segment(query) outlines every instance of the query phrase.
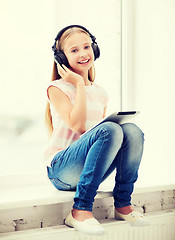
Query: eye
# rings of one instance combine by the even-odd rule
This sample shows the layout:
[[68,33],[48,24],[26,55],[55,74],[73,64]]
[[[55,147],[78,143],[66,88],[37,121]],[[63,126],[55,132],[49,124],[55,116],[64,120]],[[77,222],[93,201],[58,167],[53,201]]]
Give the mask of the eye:
[[74,49],[70,52],[75,53],[79,50],[75,49]]
[[89,49],[90,47],[88,44],[86,47],[85,45],[85,49]]

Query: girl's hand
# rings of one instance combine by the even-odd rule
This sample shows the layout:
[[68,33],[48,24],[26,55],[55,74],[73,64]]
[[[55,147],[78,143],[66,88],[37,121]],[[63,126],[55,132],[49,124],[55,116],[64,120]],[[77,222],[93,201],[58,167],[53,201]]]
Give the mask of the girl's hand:
[[76,86],[77,86],[78,83],[84,83],[83,77],[76,73],[71,70],[64,65],[60,66],[62,65],[58,64],[58,72],[62,79],[66,82],[68,82]]

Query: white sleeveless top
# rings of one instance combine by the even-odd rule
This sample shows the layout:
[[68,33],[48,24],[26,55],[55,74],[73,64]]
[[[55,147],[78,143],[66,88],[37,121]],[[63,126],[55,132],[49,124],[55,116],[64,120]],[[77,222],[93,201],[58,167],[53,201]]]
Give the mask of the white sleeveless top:
[[[50,166],[52,160],[56,153],[66,148],[71,144],[80,138],[80,135],[73,132],[60,117],[58,112],[57,112],[54,107],[50,102],[50,107],[51,111],[53,127],[53,132],[46,150],[44,154],[44,161],[46,166]],[[86,131],[92,127],[102,119],[104,112],[104,108],[107,104],[108,96],[105,90],[101,87],[94,83],[89,86],[85,86],[86,99],[87,109],[87,118],[85,127]],[[48,95],[48,91],[49,87],[54,86],[58,88],[64,92],[69,98],[72,104],[74,104],[75,100],[76,93],[76,89],[74,85],[66,82],[61,79],[53,81],[48,85],[47,92],[48,101],[51,102]]]

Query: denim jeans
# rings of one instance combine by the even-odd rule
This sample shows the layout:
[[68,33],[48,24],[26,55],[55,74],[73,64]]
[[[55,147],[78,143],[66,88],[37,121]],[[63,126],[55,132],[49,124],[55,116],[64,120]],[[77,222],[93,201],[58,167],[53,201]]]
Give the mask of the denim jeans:
[[122,207],[131,205],[131,195],[134,188],[134,184],[138,177],[138,170],[142,156],[144,139],[142,131],[134,124],[128,123],[121,125],[111,122],[105,122],[88,132],[72,144],[66,149],[56,154],[51,163],[51,167],[48,167],[48,177],[55,187],[60,190],[75,190],[74,204],[72,208],[83,210],[92,211],[94,199],[97,193],[97,190],[100,184],[115,170],[116,172],[115,181],[115,185],[113,190],[114,204],[115,207]]

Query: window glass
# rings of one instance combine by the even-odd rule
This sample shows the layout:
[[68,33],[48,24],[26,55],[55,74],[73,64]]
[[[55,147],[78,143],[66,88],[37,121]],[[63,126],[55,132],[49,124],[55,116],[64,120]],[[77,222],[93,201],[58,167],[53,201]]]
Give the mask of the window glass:
[[88,2],[77,0],[73,1],[35,0],[8,0],[0,2],[0,26],[1,30],[0,59],[1,68],[0,77],[0,143],[1,147],[0,156],[1,162],[0,175],[23,173],[37,173],[41,171],[42,167],[42,156],[43,150],[47,141],[47,133],[44,127],[44,114],[46,102],[46,87],[50,80],[53,62],[53,53],[50,47],[53,45],[55,36],[60,29],[70,24],[79,24],[84,26],[96,36],[101,52],[101,57],[95,62],[96,72],[96,82],[102,85],[109,92],[110,98],[108,112],[119,110],[120,106],[120,1],[112,0],[103,0],[99,1],[89,0]]

